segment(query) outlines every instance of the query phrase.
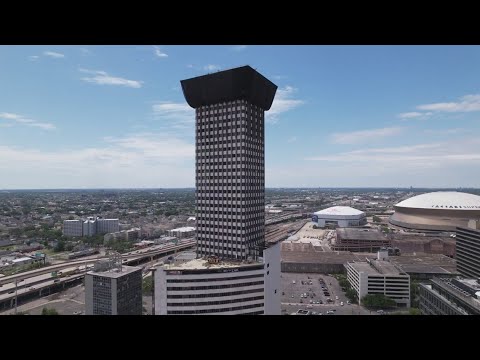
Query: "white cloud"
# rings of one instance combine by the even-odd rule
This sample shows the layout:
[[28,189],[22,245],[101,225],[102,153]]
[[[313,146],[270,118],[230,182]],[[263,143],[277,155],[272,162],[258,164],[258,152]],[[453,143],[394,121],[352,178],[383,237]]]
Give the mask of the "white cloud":
[[31,55],[33,56],[29,56],[29,60],[31,61],[35,61],[39,59],[39,56],[37,55]]
[[297,141],[297,137],[295,136],[291,137],[287,140],[288,143],[292,143],[296,141]]
[[416,118],[427,117],[432,115],[432,112],[420,113],[422,112],[405,112],[407,113],[402,113],[398,115],[399,118],[404,119],[409,119]]
[[12,113],[8,113],[5,112],[1,113],[0,114],[0,118],[15,120],[18,120],[23,118],[23,116],[16,114]]
[[422,110],[442,112],[467,112],[480,111],[480,94],[476,94],[472,95],[467,95],[460,98],[461,101],[457,102],[436,103],[421,105],[417,106],[417,109]]
[[222,69],[221,68],[219,65],[209,64],[207,65],[206,65],[202,68],[206,71],[212,72],[218,70]]
[[162,52],[162,51],[159,46],[153,46],[154,50],[154,52],[157,57],[164,58],[168,57],[168,55],[166,53]]
[[188,63],[187,68],[194,68],[194,65],[193,64],[189,64]]
[[304,159],[309,160],[329,162],[342,162],[368,165],[370,169],[378,167],[398,167],[398,171],[404,170],[414,167],[443,167],[447,168],[461,161],[476,161],[480,160],[480,152],[479,150],[480,140],[476,139],[467,139],[460,143],[456,140],[440,143],[430,143],[396,147],[384,148],[369,148],[346,152],[317,156]]
[[270,110],[266,112],[266,121],[273,124],[278,122],[280,114],[298,107],[303,104],[304,104],[304,100],[294,99],[293,96],[298,90],[291,86],[285,86],[284,88],[278,89]]
[[[32,127],[37,127],[41,128],[45,130],[51,130],[56,129],[55,125],[50,123],[46,123],[40,122],[37,121],[18,114],[3,112],[4,113],[0,113],[0,119],[11,120],[12,120],[17,124],[19,124]],[[1,127],[10,127],[14,125],[11,122],[10,125],[4,125]]]
[[180,139],[162,134],[132,134],[124,137],[108,137],[99,147],[76,149],[60,149],[56,151],[45,151],[36,149],[0,146],[0,171],[3,175],[0,179],[0,188],[75,188],[84,187],[88,188],[109,187],[185,187],[194,185],[194,169],[193,162],[195,149],[193,144]]
[[284,79],[288,77],[281,75],[275,75],[271,77],[274,78],[272,79],[279,80]]
[[234,51],[242,51],[246,49],[247,47],[247,45],[234,45],[236,46],[232,46],[231,49]]
[[141,88],[144,81],[130,80],[124,78],[116,77],[108,75],[106,71],[96,71],[85,69],[80,68],[79,71],[85,73],[93,74],[96,76],[90,77],[85,77],[81,79],[84,81],[101,85],[115,85],[128,87],[135,88]]
[[168,102],[165,101],[154,104],[152,107],[153,113],[155,118],[161,120],[165,120],[169,122],[168,125],[172,126],[173,125],[179,127],[191,127],[195,122],[195,110],[190,107],[187,103],[182,103]]
[[376,139],[396,135],[401,133],[405,129],[398,127],[392,127],[388,128],[384,128],[365,130],[349,132],[341,133],[336,133],[331,136],[331,142],[338,144],[353,144],[369,142]]
[[466,129],[460,128],[455,128],[451,129],[437,129],[439,130],[433,129],[428,129],[424,130],[424,133],[428,134],[439,135],[449,135],[463,133],[467,130]]
[[64,58],[65,56],[66,55],[56,52],[50,51],[46,51],[42,53],[44,54],[42,55],[54,58]]
[[44,123],[34,122],[29,124],[28,125],[28,126],[37,127],[41,128],[45,130],[52,130],[56,128],[53,124],[48,123]]
[[475,182],[480,176],[480,139],[472,137],[467,139],[463,136],[443,142],[414,144],[409,146],[405,145],[397,147],[377,148],[363,148],[347,152],[317,154],[304,160],[319,161],[318,165],[313,166],[306,163],[293,164],[285,171],[280,168],[274,170],[270,169],[267,178],[268,183],[273,177],[273,182],[278,186],[294,186],[299,183],[306,183],[306,186],[339,187],[397,187],[401,186],[432,187],[440,187],[477,186]]

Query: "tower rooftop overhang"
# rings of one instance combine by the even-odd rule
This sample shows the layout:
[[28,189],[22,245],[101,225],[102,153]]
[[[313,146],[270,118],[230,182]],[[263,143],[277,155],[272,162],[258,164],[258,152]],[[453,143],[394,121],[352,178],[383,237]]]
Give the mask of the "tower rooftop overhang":
[[181,81],[182,90],[188,104],[193,108],[236,100],[245,100],[261,108],[266,111],[270,109],[277,89],[277,86],[254,69],[248,65],[245,66],[218,72],[184,80]]

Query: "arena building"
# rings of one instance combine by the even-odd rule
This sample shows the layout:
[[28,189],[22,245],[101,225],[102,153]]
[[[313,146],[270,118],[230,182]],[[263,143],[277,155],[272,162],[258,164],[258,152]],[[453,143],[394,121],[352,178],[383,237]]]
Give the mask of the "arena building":
[[366,214],[359,210],[346,206],[335,206],[314,213],[312,217],[312,221],[319,227],[323,228],[326,227],[344,227],[361,226],[367,224]]
[[402,201],[394,206],[395,212],[388,221],[393,225],[409,229],[428,231],[455,231],[457,227],[466,227],[470,219],[480,219],[480,196],[467,193],[457,192],[442,192],[425,193]]

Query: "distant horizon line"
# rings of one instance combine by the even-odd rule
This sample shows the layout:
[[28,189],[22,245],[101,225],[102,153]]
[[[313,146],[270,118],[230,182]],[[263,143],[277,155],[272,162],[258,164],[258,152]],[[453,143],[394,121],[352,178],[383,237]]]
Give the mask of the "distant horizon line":
[[[137,187],[139,188],[133,187],[102,188],[102,187],[97,188],[91,187],[93,188],[15,188],[17,189],[9,188],[4,188],[0,189],[0,191],[49,191],[56,190],[54,191],[65,190],[87,191],[90,190],[168,190],[191,189],[195,189],[195,187]],[[391,187],[379,186],[375,187],[375,186],[364,187],[360,186],[356,187],[350,187],[346,186],[342,187],[293,187],[281,187],[265,187],[265,189],[309,189],[313,190],[318,189],[384,189],[404,189],[408,190],[419,189],[463,189],[480,190],[480,187],[417,187],[389,186]]]

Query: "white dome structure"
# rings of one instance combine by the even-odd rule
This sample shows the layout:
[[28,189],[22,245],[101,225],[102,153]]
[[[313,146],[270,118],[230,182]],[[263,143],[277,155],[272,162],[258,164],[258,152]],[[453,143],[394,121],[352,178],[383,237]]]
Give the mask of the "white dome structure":
[[399,203],[394,206],[395,212],[389,220],[391,224],[410,229],[423,230],[450,231],[454,231],[457,226],[462,227],[467,226],[468,221],[472,219],[480,219],[480,196],[467,193],[457,192],[446,192],[441,191],[435,192],[427,193],[412,197]]
[[341,227],[361,226],[366,224],[366,214],[359,210],[346,206],[335,206],[314,213],[312,217],[312,221],[317,225],[322,228],[326,226]]

